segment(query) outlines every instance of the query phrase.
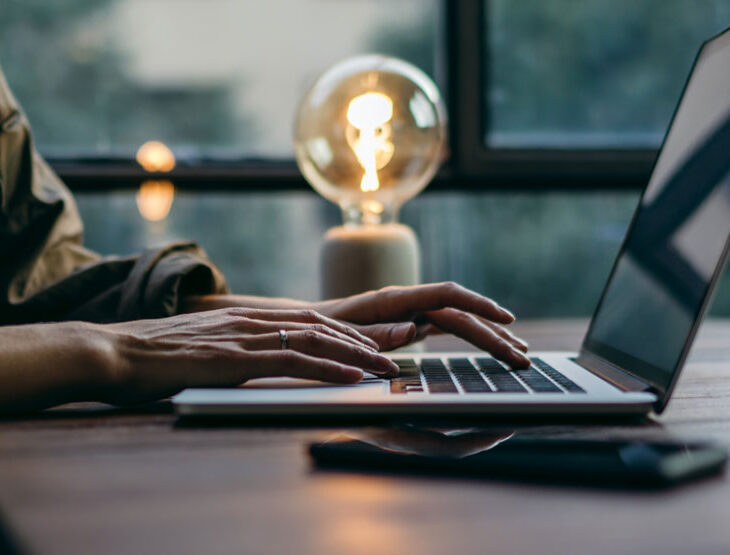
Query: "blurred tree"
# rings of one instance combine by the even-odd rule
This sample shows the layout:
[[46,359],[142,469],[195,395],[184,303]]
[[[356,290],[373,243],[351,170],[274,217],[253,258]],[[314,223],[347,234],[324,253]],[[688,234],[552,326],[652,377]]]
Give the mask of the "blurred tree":
[[506,139],[510,146],[603,146],[644,144],[650,146],[658,143],[667,125],[694,57],[702,41],[730,25],[730,4],[724,0],[616,0],[609,2],[602,0],[519,0],[489,0],[485,12],[487,32],[484,46],[489,55],[485,70],[489,88],[484,91],[490,137],[498,144]]
[[436,50],[436,39],[439,30],[434,28],[442,22],[432,13],[436,9],[435,2],[424,2],[421,16],[417,19],[409,21],[391,21],[386,24],[375,28],[366,42],[367,47],[373,52],[397,57],[410,62],[430,76],[434,78]]
[[236,118],[228,83],[161,89],[140,85],[127,74],[125,57],[111,41],[109,14],[115,0],[3,0],[0,16],[0,57],[7,79],[31,120],[40,150],[78,155],[130,155],[145,140],[155,138],[173,146],[185,146],[192,150],[243,144],[249,139],[250,118],[243,116]]

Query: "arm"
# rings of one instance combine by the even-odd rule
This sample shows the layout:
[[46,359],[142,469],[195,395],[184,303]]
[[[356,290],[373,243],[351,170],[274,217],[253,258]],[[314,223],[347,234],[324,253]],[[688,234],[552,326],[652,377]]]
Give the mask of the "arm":
[[304,310],[312,308],[312,303],[293,299],[285,298],[264,297],[243,295],[192,295],[184,297],[180,300],[179,313],[187,313],[218,309],[236,306],[259,309],[299,309]]
[[[275,376],[287,376],[343,383],[354,383],[361,379],[364,371],[391,377],[399,371],[395,364],[376,350],[377,345],[352,328],[308,310],[266,310],[229,308],[158,319],[142,320],[103,325],[77,322],[0,327],[0,413],[28,412],[74,401],[98,401],[121,405],[151,401],[172,395],[187,387],[236,386],[250,379]],[[279,330],[287,330],[289,347],[283,350]]]
[[74,322],[67,323],[0,327],[0,413],[38,410],[67,402],[92,400],[98,397],[108,379],[106,371],[111,365],[113,354],[108,343],[94,331],[96,326]]

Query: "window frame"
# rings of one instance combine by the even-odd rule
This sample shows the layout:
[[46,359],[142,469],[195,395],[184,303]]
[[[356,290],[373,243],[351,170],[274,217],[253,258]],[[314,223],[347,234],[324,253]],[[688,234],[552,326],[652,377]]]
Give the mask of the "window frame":
[[517,187],[558,189],[565,188],[593,189],[600,188],[639,188],[644,186],[650,174],[658,151],[651,148],[588,148],[584,149],[558,148],[543,149],[531,148],[492,148],[484,143],[486,118],[483,91],[490,87],[483,69],[488,55],[484,47],[487,37],[485,5],[489,0],[461,0],[448,3],[449,53],[450,84],[452,127],[455,145],[453,151],[457,157],[455,161],[459,173],[469,178],[479,177],[485,182],[501,188]]
[[[468,191],[509,190],[548,191],[563,190],[590,191],[610,189],[639,189],[645,185],[657,154],[657,148],[590,148],[582,149],[492,148],[484,143],[486,121],[482,93],[489,84],[483,70],[488,54],[483,46],[486,42],[485,5],[490,0],[441,0],[440,13],[441,28],[437,37],[436,67],[437,79],[442,85],[449,115],[449,158],[426,191]],[[49,162],[71,189],[78,192],[136,188],[143,179],[171,179],[179,189],[196,191],[213,190],[252,192],[311,190],[292,160],[270,159],[246,159],[222,162],[217,161],[189,162],[183,159],[172,172],[148,173],[131,158],[51,158]]]

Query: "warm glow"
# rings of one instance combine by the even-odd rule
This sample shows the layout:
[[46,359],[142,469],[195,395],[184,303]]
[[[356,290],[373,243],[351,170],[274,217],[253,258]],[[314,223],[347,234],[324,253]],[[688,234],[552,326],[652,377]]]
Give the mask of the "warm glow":
[[431,79],[419,69],[402,60],[378,55],[364,55],[347,59],[326,70],[303,96],[295,113],[293,133],[293,145],[298,167],[315,191],[340,207],[345,226],[356,226],[396,223],[402,204],[421,191],[433,177],[444,158],[447,125],[445,109],[438,89]]
[[175,168],[175,157],[171,150],[163,143],[158,141],[148,141],[139,148],[136,155],[136,160],[146,171],[153,172],[168,172]]
[[316,493],[325,503],[347,508],[322,521],[322,530],[316,530],[318,552],[327,553],[369,554],[393,551],[393,547],[413,545],[414,538],[408,538],[404,530],[390,516],[413,501],[408,497],[407,488],[394,488],[392,480],[370,476],[361,476],[350,474],[330,474],[317,482]]
[[348,105],[347,119],[351,126],[358,131],[357,135],[348,128],[347,138],[348,142],[364,171],[360,187],[363,192],[376,191],[381,187],[377,171],[388,164],[393,156],[394,146],[391,140],[392,129],[388,122],[393,118],[393,102],[387,95],[377,92],[368,92],[353,98]]
[[167,180],[148,180],[143,182],[137,193],[136,198],[137,205],[140,213],[146,220],[154,222],[164,220],[169,213],[174,199],[174,187],[171,181]]

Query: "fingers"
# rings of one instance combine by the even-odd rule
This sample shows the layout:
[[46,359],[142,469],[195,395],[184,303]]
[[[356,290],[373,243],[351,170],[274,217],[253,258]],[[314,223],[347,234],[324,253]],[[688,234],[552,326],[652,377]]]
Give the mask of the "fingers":
[[375,293],[375,302],[377,306],[378,319],[382,321],[401,319],[406,314],[412,314],[448,308],[454,308],[466,312],[472,313],[497,323],[506,324],[512,323],[515,319],[513,314],[499,305],[494,301],[453,282],[439,283],[408,287],[400,287],[386,288]]
[[510,341],[504,338],[473,315],[459,310],[448,308],[426,313],[426,315],[431,322],[442,330],[459,336],[483,350],[487,351],[497,358],[505,362],[514,368],[525,368],[530,365],[530,361],[521,350],[517,349]]
[[394,323],[375,324],[367,326],[360,326],[359,331],[376,342],[380,351],[389,351],[409,344],[416,339],[417,329],[415,324],[411,322],[398,322]]
[[350,326],[336,320],[323,315],[313,310],[277,310],[241,309],[241,315],[254,320],[274,322],[293,322],[309,324],[319,324],[327,327],[353,339],[359,343],[363,343],[373,348],[378,348],[376,343]]
[[498,324],[480,319],[481,322],[488,327],[498,335],[509,342],[518,349],[523,352],[527,352],[529,347],[527,342],[516,336],[508,330]]
[[413,341],[420,341],[424,339],[429,336],[442,334],[446,333],[430,323],[425,323],[427,324],[417,325],[417,332],[415,337]]
[[[356,367],[379,375],[394,376],[398,374],[398,366],[392,361],[372,348],[310,329],[289,331],[288,336],[289,350],[324,359],[328,359],[352,367]],[[278,333],[269,333],[247,337],[245,341],[245,348],[249,351],[268,351],[280,349],[280,338]],[[287,351],[279,351],[283,354]]]
[[330,336],[351,344],[357,346],[365,347],[370,350],[377,351],[378,345],[369,338],[364,338],[368,341],[361,341],[349,335],[340,332],[324,324],[315,324],[295,322],[279,321],[269,321],[253,320],[248,322],[246,331],[260,334],[277,332],[277,345],[271,348],[277,348],[280,346],[278,330],[283,329],[289,332],[302,331],[311,331]]
[[253,353],[254,367],[246,372],[245,379],[254,378],[284,376],[317,380],[338,383],[356,383],[363,378],[363,370],[359,368],[324,358],[319,358],[292,350],[284,351],[264,351]]

